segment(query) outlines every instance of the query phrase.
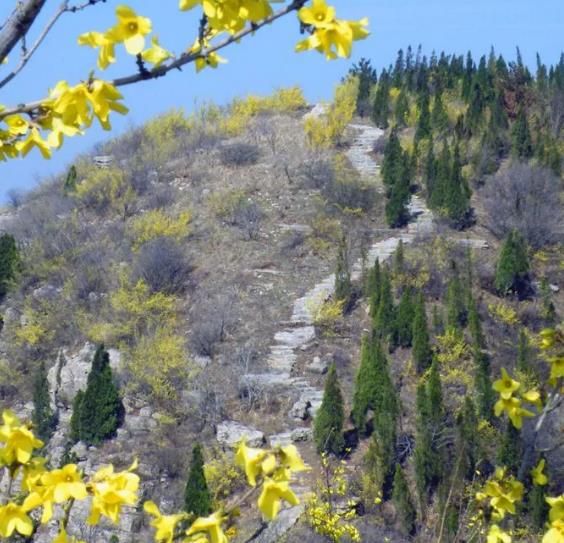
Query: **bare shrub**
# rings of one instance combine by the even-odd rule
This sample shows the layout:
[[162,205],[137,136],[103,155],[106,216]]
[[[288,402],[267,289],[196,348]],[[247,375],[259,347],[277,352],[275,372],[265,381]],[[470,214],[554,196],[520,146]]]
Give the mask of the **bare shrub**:
[[134,266],[134,279],[143,279],[150,287],[153,292],[164,292],[168,294],[177,294],[185,289],[192,268],[184,252],[177,242],[167,237],[161,237],[150,241],[142,246]]
[[12,209],[17,210],[23,203],[25,199],[24,193],[17,189],[10,189],[6,194],[7,199],[9,204]]
[[198,355],[213,357],[216,352],[218,344],[224,341],[228,328],[235,322],[234,309],[236,296],[233,292],[213,298],[208,296],[202,298],[194,304],[195,310],[194,309],[195,317],[192,325],[191,342],[192,346]]
[[335,178],[328,183],[321,192],[326,197],[330,204],[336,205],[340,208],[359,209],[366,211],[370,210],[374,205],[376,193],[374,188],[368,185],[358,178],[350,177],[344,178]]
[[253,165],[257,163],[260,156],[260,149],[255,145],[241,142],[239,143],[233,143],[224,145],[220,150],[220,159],[222,164],[226,166],[233,166],[237,167]]
[[238,206],[233,211],[232,218],[231,220],[233,225],[237,226],[244,234],[247,240],[257,240],[259,234],[261,222],[264,215],[259,205],[253,201],[245,200],[241,200]]
[[175,188],[167,184],[158,184],[148,193],[145,205],[145,209],[162,209],[171,206],[176,200],[177,192]]
[[298,169],[299,176],[302,180],[304,187],[310,189],[321,189],[334,181],[334,171],[331,163],[323,154],[310,154]]
[[305,243],[306,237],[305,233],[302,231],[298,231],[294,230],[289,232],[284,238],[281,245],[281,253],[286,256],[295,252],[297,248],[301,247]]
[[267,115],[258,115],[251,124],[250,131],[254,139],[256,144],[264,143],[269,147],[273,154],[277,153],[278,132],[271,117]]
[[556,241],[564,217],[563,209],[559,193],[560,180],[550,170],[522,163],[513,163],[508,168],[501,170],[494,176],[489,178],[483,191],[484,203],[488,215],[487,219],[488,227],[500,239],[504,238],[511,230],[518,230],[533,248],[538,248]]
[[103,250],[94,248],[84,252],[77,258],[74,264],[74,286],[77,299],[81,301],[88,301],[92,293],[100,293],[106,291],[106,282],[107,270],[104,264],[108,257]]

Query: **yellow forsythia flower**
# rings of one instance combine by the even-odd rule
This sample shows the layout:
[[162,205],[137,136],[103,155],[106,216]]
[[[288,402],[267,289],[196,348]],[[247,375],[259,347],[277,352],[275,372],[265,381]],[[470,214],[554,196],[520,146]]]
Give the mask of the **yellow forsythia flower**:
[[175,514],[171,515],[162,515],[156,504],[152,501],[148,501],[144,503],[144,511],[155,517],[149,524],[156,529],[155,540],[158,542],[172,543],[176,526],[179,522],[187,517],[186,513]]
[[[218,511],[207,517],[200,517],[194,522],[186,532],[186,535],[190,536],[195,534],[204,533],[208,535],[212,543],[228,543],[228,539],[222,529],[221,525],[224,519],[224,518]],[[202,539],[202,541],[206,541],[206,539]],[[200,541],[200,539],[195,541]]]
[[497,524],[493,524],[490,528],[487,535],[487,543],[511,543],[511,536],[506,532],[501,529]]
[[152,64],[156,67],[160,66],[163,62],[172,57],[172,54],[161,46],[160,47],[157,35],[152,37],[151,47],[147,49],[142,52],[142,57],[144,61]]
[[35,503],[27,497],[21,506],[10,502],[4,506],[0,506],[0,536],[7,538],[11,537],[14,531],[24,536],[30,536],[33,531],[33,522],[26,513],[35,507]]
[[114,473],[114,467],[110,465],[102,468],[93,475],[90,487],[93,496],[91,513],[88,519],[88,524],[98,524],[101,515],[111,519],[114,523],[118,522],[122,506],[126,505],[131,506],[135,506],[138,500],[139,479],[138,475],[131,473],[138,465],[135,461],[128,470],[123,472]]
[[256,479],[260,474],[262,469],[261,465],[267,453],[262,449],[247,447],[245,442],[242,441],[237,450],[235,457],[235,463],[245,471],[248,483],[252,486],[256,486]]
[[123,43],[128,53],[132,55],[136,55],[142,52],[145,44],[145,40],[144,36],[150,33],[152,29],[152,23],[148,18],[137,15],[134,10],[129,7],[124,5],[120,5],[116,9],[117,24],[106,33],[106,37],[111,41],[118,43]]
[[31,458],[33,450],[43,447],[43,442],[35,437],[31,431],[26,425],[22,425],[13,412],[9,410],[5,410],[2,414],[3,424],[0,428],[0,442],[6,443],[4,447],[0,449],[0,460],[3,465],[13,465],[14,463],[25,464],[29,462]]
[[502,378],[495,381],[493,385],[493,389],[498,392],[503,399],[508,399],[520,388],[520,383],[512,379],[504,368],[502,368]]
[[75,537],[69,537],[64,527],[62,525],[60,529],[60,530],[56,537],[53,541],[53,543],[86,543],[82,541],[78,541]]
[[534,484],[540,486],[545,486],[548,482],[548,478],[543,472],[545,465],[545,460],[541,458],[536,467],[531,470],[531,476]]
[[100,32],[89,32],[83,34],[78,37],[78,44],[89,46],[94,48],[98,47],[100,48],[97,61],[98,67],[102,70],[106,69],[110,64],[115,62],[115,43],[109,39],[106,35]]
[[262,491],[258,500],[258,506],[266,520],[271,520],[275,518],[279,512],[281,499],[287,502],[291,505],[299,505],[299,500],[292,490],[289,487],[289,483],[286,481],[276,481],[270,478],[266,477],[263,486]]

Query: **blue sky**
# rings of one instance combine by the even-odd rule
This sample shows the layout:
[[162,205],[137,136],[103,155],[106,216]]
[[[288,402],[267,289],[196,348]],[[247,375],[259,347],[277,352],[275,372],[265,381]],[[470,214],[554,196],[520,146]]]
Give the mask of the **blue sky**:
[[[432,50],[460,53],[470,50],[477,56],[488,52],[491,46],[508,58],[514,58],[515,47],[520,46],[525,62],[534,65],[537,50],[546,63],[555,63],[561,54],[564,31],[564,7],[561,0],[339,0],[332,0],[340,17],[353,19],[368,16],[372,34],[366,41],[356,43],[352,60],[328,62],[318,53],[293,53],[293,46],[300,37],[295,15],[291,15],[246,41],[225,50],[229,63],[216,70],[205,70],[196,76],[193,65],[159,80],[134,85],[123,90],[130,113],[125,118],[114,117],[112,133],[92,128],[85,136],[68,139],[63,147],[47,162],[34,152],[25,159],[0,164],[0,202],[9,189],[25,190],[34,186],[40,178],[62,171],[70,164],[75,156],[100,142],[173,107],[182,107],[190,112],[198,103],[210,100],[222,104],[237,96],[253,93],[266,94],[281,86],[300,85],[311,102],[329,98],[335,85],[353,62],[363,56],[370,58],[378,69],[394,61],[398,49],[421,44],[428,55]],[[123,2],[110,0],[76,14],[65,14],[26,69],[12,83],[0,91],[0,104],[11,105],[42,97],[49,86],[61,79],[76,82],[86,78],[95,65],[96,51],[76,46],[76,37],[84,31],[105,29],[114,23],[114,7]],[[153,20],[153,27],[164,46],[174,51],[182,51],[193,39],[197,24],[195,15],[177,11],[177,0],[130,0],[127,4]],[[132,58],[124,55],[118,58],[117,66],[107,70],[105,78],[135,72]],[[38,28],[60,4],[60,0],[48,0],[45,13],[37,24]],[[3,1],[0,10],[1,21],[17,0]],[[14,51],[12,61],[18,60]]]

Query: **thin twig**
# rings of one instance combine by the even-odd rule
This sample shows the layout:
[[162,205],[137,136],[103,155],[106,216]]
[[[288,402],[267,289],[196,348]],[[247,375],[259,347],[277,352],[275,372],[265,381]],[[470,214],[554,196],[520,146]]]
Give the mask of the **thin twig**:
[[4,87],[8,83],[21,72],[52,29],[61,16],[65,13],[74,13],[82,10],[99,2],[104,2],[107,0],[90,0],[83,4],[76,6],[69,6],[69,0],[64,0],[57,10],[53,15],[44,28],[32,46],[28,51],[25,45],[25,37],[23,35],[22,56],[18,65],[5,78],[0,81],[0,88]]
[[[291,4],[265,19],[259,23],[237,33],[213,46],[198,53],[183,53],[179,58],[167,65],[163,65],[152,70],[114,79],[111,84],[117,87],[121,87],[142,81],[159,78],[164,76],[172,70],[179,70],[185,65],[194,62],[199,59],[205,59],[211,54],[221,50],[233,43],[237,42],[251,34],[272,23],[286,15],[301,8],[307,0],[294,0]],[[14,114],[25,113],[29,114],[38,108],[43,104],[44,100],[39,100],[5,109],[0,113],[0,120]]]

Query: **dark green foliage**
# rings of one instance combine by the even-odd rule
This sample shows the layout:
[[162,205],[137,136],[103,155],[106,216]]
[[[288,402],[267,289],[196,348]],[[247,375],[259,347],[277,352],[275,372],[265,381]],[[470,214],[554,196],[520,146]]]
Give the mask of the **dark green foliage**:
[[521,108],[516,118],[511,131],[512,147],[512,154],[516,157],[522,159],[530,159],[533,155],[533,146],[532,139],[525,110]]
[[431,195],[433,191],[437,173],[437,161],[435,157],[433,141],[431,140],[425,161],[424,166],[423,176],[425,184],[426,191],[427,201],[430,201]]
[[431,117],[431,123],[434,131],[440,134],[447,130],[449,127],[449,118],[442,99],[442,94],[438,93],[435,97],[432,110]]
[[372,269],[369,274],[367,285],[367,294],[369,298],[370,304],[370,314],[373,319],[376,315],[379,305],[381,289],[381,271],[380,264],[377,258]]
[[476,131],[479,127],[482,121],[486,105],[486,101],[483,93],[483,89],[477,81],[474,81],[471,89],[469,106],[467,114],[467,125],[472,131]]
[[381,285],[378,308],[373,319],[373,334],[379,338],[388,341],[392,347],[393,339],[395,335],[395,318],[396,312],[393,300],[390,275],[388,269],[383,269],[381,275]]
[[435,177],[432,183],[428,182],[428,187],[432,188],[428,196],[428,203],[431,208],[437,210],[443,210],[446,206],[447,191],[451,175],[451,164],[452,160],[449,146],[445,142],[435,166]]
[[474,344],[480,349],[485,349],[485,340],[484,335],[482,330],[481,321],[478,311],[477,304],[472,296],[469,302],[468,317],[468,325],[471,336]]
[[9,234],[2,234],[0,237],[0,302],[4,298],[16,277],[19,267],[20,261],[19,252],[14,237]]
[[410,197],[409,187],[410,183],[409,172],[409,163],[406,156],[403,168],[404,172],[398,183],[393,185],[390,191],[388,200],[385,208],[386,220],[389,226],[393,228],[399,228],[405,226],[409,220],[409,213],[407,207]]
[[404,272],[405,259],[404,248],[403,240],[401,238],[394,253],[394,273],[397,277]]
[[458,414],[456,419],[457,435],[457,444],[456,442],[457,458],[461,461],[460,470],[460,475],[467,480],[472,480],[475,475],[475,469],[479,461],[478,420],[474,404],[470,396],[466,396],[461,410]]
[[75,166],[71,165],[68,172],[64,182],[63,191],[66,195],[70,194],[75,192],[77,187],[77,171]]
[[416,511],[412,501],[406,479],[400,464],[398,463],[396,466],[393,482],[393,490],[392,499],[398,516],[400,529],[405,535],[413,535],[415,531]]
[[381,74],[375,95],[372,112],[372,119],[377,126],[384,129],[388,127],[388,119],[390,104],[389,106],[390,79],[386,70],[383,70]]
[[82,403],[84,398],[84,391],[80,390],[76,393],[73,401],[72,412],[70,423],[70,438],[74,441],[78,441],[80,438],[80,423],[79,419],[81,414]]
[[81,398],[76,399],[73,408],[73,418],[76,418],[74,424],[71,422],[72,433],[74,438],[83,441],[88,444],[98,444],[103,440],[112,437],[122,421],[123,415],[123,406],[116,386],[113,381],[113,377],[109,361],[109,355],[102,344],[95,352],[91,370],[88,376],[86,390]]
[[189,474],[185,489],[184,502],[184,509],[187,513],[191,513],[197,517],[209,515],[213,509],[212,498],[209,490],[207,484],[204,471],[204,460],[202,446],[198,443],[193,448]]
[[35,377],[33,389],[33,409],[32,418],[35,434],[44,442],[48,440],[56,427],[57,419],[51,407],[49,395],[49,386],[47,378],[47,373],[45,363],[41,361]]
[[427,390],[424,380],[421,380],[418,386],[416,404],[417,411],[416,432],[416,441],[414,453],[416,484],[422,510],[424,508],[432,491],[436,488],[441,476],[441,461],[440,456],[436,450],[432,439],[433,433],[433,428],[430,422],[429,405]]
[[407,92],[403,88],[398,97],[395,107],[395,111],[394,113],[396,125],[399,127],[405,127],[407,124],[407,119],[409,112],[409,102]]
[[410,198],[411,168],[411,161],[407,152],[403,152],[395,129],[394,129],[387,143],[384,153],[384,158],[382,168],[382,179],[386,187],[387,199],[385,212],[388,224],[392,227],[400,227],[405,225],[409,219],[409,215],[407,207]]
[[552,300],[552,292],[550,286],[546,277],[542,277],[540,285],[540,292],[542,303],[541,315],[544,320],[550,325],[554,324],[557,318],[555,305]]
[[503,243],[498,261],[496,266],[495,285],[498,292],[501,296],[505,296],[511,293],[515,293],[521,298],[526,296],[530,290],[529,264],[526,244],[522,236],[516,231],[512,231],[508,235]]
[[413,301],[413,296],[410,288],[405,288],[401,296],[396,315],[396,325],[394,342],[395,346],[408,347],[412,346],[413,328],[415,309]]
[[388,192],[396,182],[403,174],[403,153],[400,141],[395,128],[392,131],[384,149],[384,153],[381,170],[382,178]]
[[347,245],[344,236],[343,236],[339,244],[336,266],[335,277],[335,298],[340,301],[344,301],[344,307],[346,308],[350,302],[352,291],[352,285],[349,266]]
[[542,530],[544,527],[548,519],[548,512],[549,508],[546,499],[545,486],[533,485],[528,496],[528,507],[533,527],[537,530]]
[[439,428],[441,425],[445,414],[442,396],[442,389],[437,359],[435,359],[432,363],[427,382],[427,394],[428,408],[426,411],[429,423],[435,428]]
[[477,401],[478,413],[480,417],[485,420],[491,420],[493,415],[493,407],[495,398],[490,374],[490,364],[487,354],[474,344],[473,349],[473,356],[475,368],[475,386],[477,397]]
[[378,378],[377,371],[374,348],[374,342],[369,337],[363,336],[361,346],[361,357],[359,369],[357,374],[353,399],[352,414],[353,422],[360,432],[364,432],[366,428],[366,415],[369,409],[373,407],[375,402],[374,396],[376,391]]
[[432,327],[434,335],[442,335],[445,330],[445,325],[444,321],[445,321],[442,309],[439,305],[434,305],[432,312]]
[[372,67],[370,59],[361,58],[358,63],[353,65],[349,71],[349,75],[358,77],[359,81],[359,87],[357,101],[357,113],[363,117],[369,112],[369,98],[371,89],[377,82],[377,71]]
[[462,175],[462,165],[458,143],[455,147],[449,176],[445,184],[446,189],[444,203],[446,215],[454,228],[461,229],[469,225],[471,220],[470,211],[470,190],[465,180]]
[[327,452],[335,454],[339,454],[343,451],[344,445],[343,429],[344,417],[344,403],[338,380],[335,364],[333,363],[330,367],[326,378],[322,403],[315,417],[314,424],[314,440],[316,444],[318,452]]
[[414,361],[415,362],[418,374],[422,374],[432,364],[432,350],[430,345],[430,341],[428,329],[424,298],[423,294],[419,292],[416,297],[414,312],[412,335],[412,342],[413,348],[412,352]]
[[419,115],[416,128],[415,137],[416,142],[431,136],[432,132],[430,106],[430,98],[428,90],[425,88],[419,97],[418,103]]
[[527,373],[531,371],[531,349],[529,344],[529,340],[526,333],[524,328],[521,328],[519,332],[518,344],[517,349],[517,361],[516,366],[518,371],[522,372]]
[[466,325],[467,313],[464,290],[456,264],[452,261],[451,266],[451,275],[448,282],[447,291],[447,328],[457,330]]
[[510,420],[507,420],[505,429],[498,452],[497,460],[498,464],[506,467],[513,475],[517,475],[520,466],[522,454],[522,441],[520,431],[516,428]]

